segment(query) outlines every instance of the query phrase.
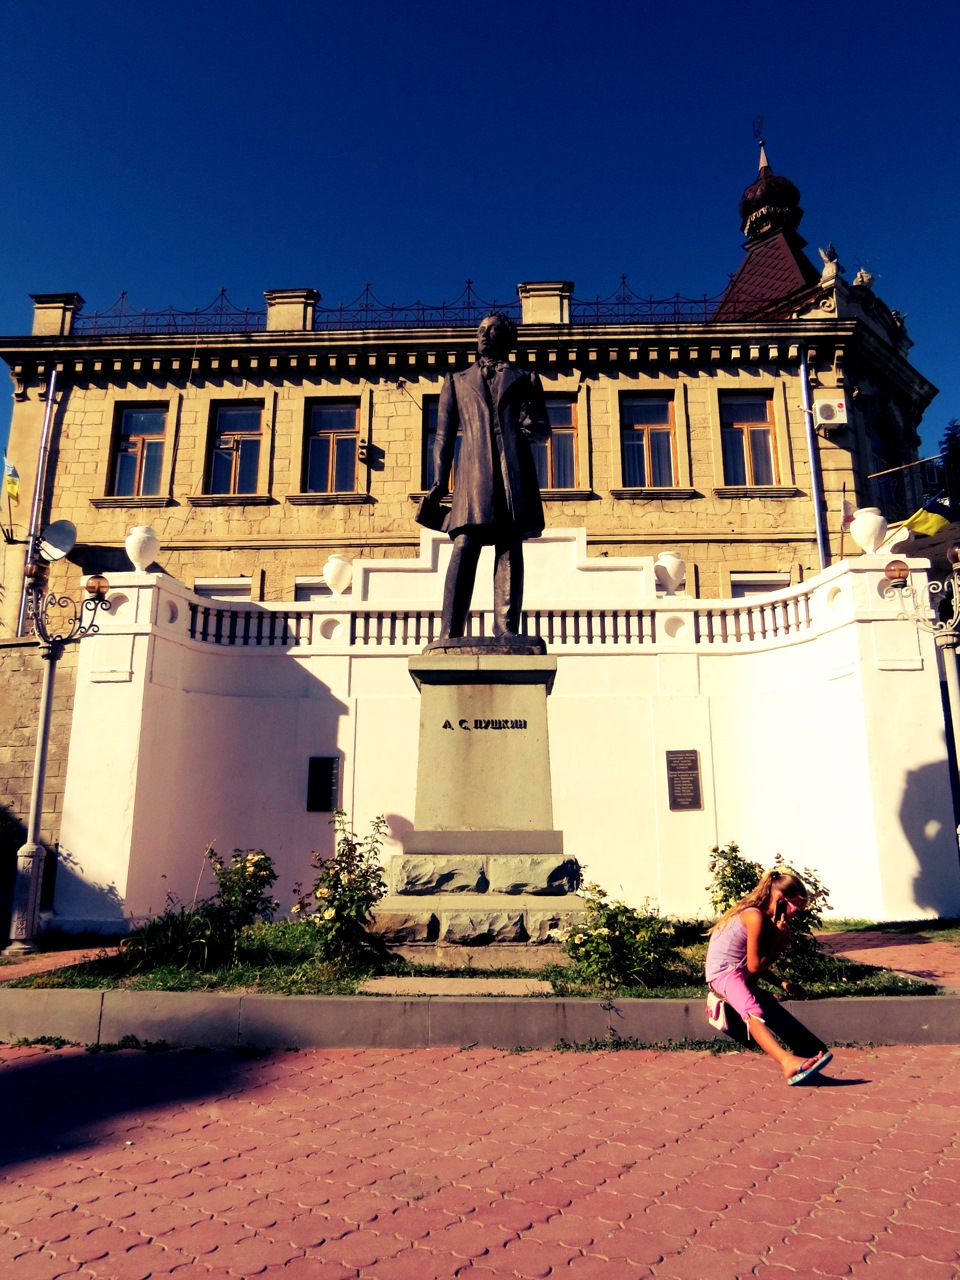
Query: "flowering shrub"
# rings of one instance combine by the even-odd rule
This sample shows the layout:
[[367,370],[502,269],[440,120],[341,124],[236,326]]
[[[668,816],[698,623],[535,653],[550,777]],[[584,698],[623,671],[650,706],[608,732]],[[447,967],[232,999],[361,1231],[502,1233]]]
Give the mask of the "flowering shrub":
[[563,942],[565,951],[572,959],[578,977],[590,984],[609,989],[624,986],[650,986],[662,981],[676,956],[672,924],[650,907],[640,912],[617,900],[609,901],[606,893],[598,884],[588,883],[578,892],[585,900],[587,909],[585,921],[567,930],[558,931],[553,935]]
[[239,929],[258,920],[270,921],[279,903],[268,894],[277,877],[272,860],[264,851],[235,850],[232,860],[227,864],[212,848],[206,853],[217,881],[216,902],[228,912],[235,927]]
[[387,829],[383,816],[373,820],[370,834],[361,841],[350,828],[344,811],[338,810],[332,815],[337,841],[335,854],[329,860],[315,853],[312,859],[317,873],[312,891],[300,899],[292,909],[294,915],[309,915],[317,928],[317,956],[325,962],[356,972],[369,969],[377,958],[378,949],[367,928],[372,909],[387,891],[381,859],[382,836]]

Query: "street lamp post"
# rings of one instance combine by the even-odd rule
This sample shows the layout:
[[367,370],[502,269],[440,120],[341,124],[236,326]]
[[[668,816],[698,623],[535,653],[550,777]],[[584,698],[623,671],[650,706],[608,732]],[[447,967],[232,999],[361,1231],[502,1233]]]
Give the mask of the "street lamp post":
[[105,598],[110,586],[107,579],[99,575],[91,576],[85,584],[86,597],[78,601],[69,596],[45,591],[48,566],[42,559],[34,559],[27,566],[27,618],[31,621],[46,664],[43,671],[36,749],[26,842],[18,851],[9,944],[2,954],[9,958],[37,951],[34,940],[38,923],[42,869],[46,851],[38,841],[53,691],[57,663],[68,645],[100,630],[96,620],[99,610],[109,611],[111,605]]
[[892,560],[884,569],[888,585],[884,593],[886,598],[897,602],[902,615],[921,629],[933,635],[936,645],[942,654],[954,744],[960,757],[960,678],[958,674],[957,648],[960,643],[960,543],[948,548],[947,558],[951,568],[948,576],[926,582],[920,592],[912,585],[908,564],[902,560]]

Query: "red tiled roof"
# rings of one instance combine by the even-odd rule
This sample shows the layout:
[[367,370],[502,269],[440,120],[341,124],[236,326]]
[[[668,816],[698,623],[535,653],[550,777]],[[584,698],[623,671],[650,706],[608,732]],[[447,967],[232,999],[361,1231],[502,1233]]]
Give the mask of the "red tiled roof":
[[749,242],[746,247],[746,256],[727,289],[714,317],[714,321],[729,321],[753,318],[782,318],[791,314],[819,282],[819,273],[803,252],[801,238],[788,232],[779,231]]

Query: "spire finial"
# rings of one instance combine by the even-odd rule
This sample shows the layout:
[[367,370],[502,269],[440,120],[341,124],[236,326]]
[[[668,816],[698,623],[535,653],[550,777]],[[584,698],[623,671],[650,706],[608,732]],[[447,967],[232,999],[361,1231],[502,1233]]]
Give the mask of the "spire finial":
[[765,143],[763,139],[759,139],[760,152],[759,161],[759,169],[769,168],[769,164],[765,150]]

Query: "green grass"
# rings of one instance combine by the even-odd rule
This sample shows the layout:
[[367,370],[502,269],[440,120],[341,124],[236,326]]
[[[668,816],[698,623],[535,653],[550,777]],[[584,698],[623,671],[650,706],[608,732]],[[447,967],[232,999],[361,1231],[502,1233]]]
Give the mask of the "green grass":
[[[207,991],[299,995],[348,995],[357,993],[364,975],[344,973],[321,961],[316,954],[316,931],[307,920],[253,925],[241,932],[235,964],[207,971],[164,964],[135,973],[125,955],[105,955],[68,968],[15,980],[9,986],[36,988],[72,988],[183,991]],[[470,966],[450,971],[434,965],[412,965],[397,957],[388,962],[385,972],[399,976],[457,977],[475,979],[518,977],[543,979],[550,982],[556,997],[616,999],[645,998],[702,999],[704,995],[703,966],[706,945],[701,929],[689,931],[690,943],[679,948],[676,961],[659,985],[602,989],[583,980],[569,965],[551,964],[536,972],[506,967],[485,970]],[[840,957],[824,956],[816,980],[805,984],[803,994],[809,997],[926,994],[935,994],[939,988],[929,982],[907,978],[873,966],[851,962]],[[960,934],[954,921],[948,927]]]
[[894,935],[919,935],[931,941],[941,941],[960,948],[960,919],[954,918],[884,922],[877,922],[859,918],[839,918],[823,921],[823,931],[827,933],[846,932],[871,932],[888,933]]

